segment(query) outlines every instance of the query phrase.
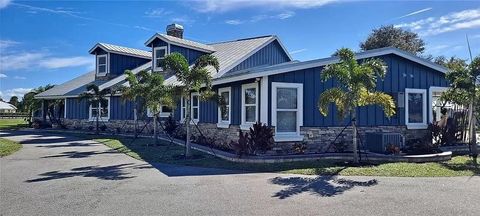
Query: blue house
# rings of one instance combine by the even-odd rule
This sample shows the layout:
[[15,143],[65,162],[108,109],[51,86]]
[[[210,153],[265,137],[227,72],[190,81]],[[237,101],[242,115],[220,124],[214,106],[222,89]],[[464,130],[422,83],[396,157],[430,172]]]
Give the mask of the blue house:
[[[180,85],[175,76],[164,72],[158,63],[165,55],[176,52],[181,53],[192,65],[200,55],[211,54],[217,58],[220,64],[220,71],[209,68],[213,79],[214,91],[226,98],[226,106],[218,106],[216,101],[201,101],[196,93],[191,93],[193,119],[207,136],[213,136],[220,144],[238,139],[239,130],[246,130],[256,122],[261,122],[275,128],[275,140],[280,146],[286,143],[305,141],[315,148],[320,148],[335,138],[348,121],[338,119],[332,103],[329,116],[322,116],[317,107],[317,100],[323,91],[336,85],[333,81],[321,82],[320,73],[325,65],[339,62],[337,56],[301,62],[293,60],[289,53],[279,38],[273,35],[255,37],[208,44],[183,39],[183,27],[177,24],[167,26],[167,34],[155,34],[145,42],[147,50],[141,50],[102,43],[96,44],[89,52],[96,57],[96,69],[37,95],[36,98],[48,101],[54,99],[64,99],[63,112],[61,116],[69,127],[86,127],[92,124],[96,114],[100,113],[101,119],[109,129],[133,127],[133,104],[129,101],[124,101],[119,94],[109,98],[109,107],[102,108],[97,105],[89,105],[78,97],[88,84],[95,83],[103,89],[125,84],[124,70],[128,69],[136,73],[142,70],[148,70],[164,74],[166,85]],[[449,85],[445,79],[446,68],[395,48],[384,48],[362,52],[356,55],[357,59],[378,58],[384,60],[388,67],[387,77],[377,82],[377,90],[390,94],[394,98],[397,108],[395,117],[386,118],[381,108],[377,106],[359,107],[357,121],[361,134],[368,132],[393,132],[402,134],[408,139],[419,137],[425,132],[429,122],[436,121],[438,110],[436,103],[439,95]],[[161,117],[172,116],[181,123],[185,115],[185,107],[182,99],[176,108],[162,107]],[[145,118],[151,116],[147,109]]]

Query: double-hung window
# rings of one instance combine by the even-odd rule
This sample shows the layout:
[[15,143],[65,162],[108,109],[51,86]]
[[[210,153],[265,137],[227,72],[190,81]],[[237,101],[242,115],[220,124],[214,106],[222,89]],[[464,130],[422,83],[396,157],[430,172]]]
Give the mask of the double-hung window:
[[408,129],[425,129],[428,127],[427,122],[427,94],[425,89],[408,89],[408,87],[405,91],[405,122]]
[[161,63],[163,59],[164,59],[167,54],[167,47],[165,46],[161,47],[155,47],[154,50],[154,71],[163,71],[163,68],[161,67]]
[[275,135],[274,139],[277,141],[300,141],[304,139],[300,134],[300,128],[303,124],[303,84],[293,83],[282,83],[272,82],[272,125],[275,126]]
[[249,129],[252,125],[258,121],[258,87],[257,83],[251,83],[253,84],[248,84],[242,85],[242,122],[240,126],[241,129],[245,130]]
[[96,71],[97,75],[102,76],[106,75],[108,72],[108,54],[103,54],[105,55],[97,55],[96,60],[97,65],[96,66]]
[[110,107],[110,98],[107,98],[107,102],[103,107],[101,103],[102,102],[94,103],[90,104],[89,109],[89,120],[92,121],[96,121],[97,115],[99,116],[99,120],[102,121],[108,121],[110,117],[109,109]]
[[218,91],[219,98],[218,111],[218,121],[217,126],[220,127],[224,128],[228,128],[231,122],[231,114],[230,109],[231,105],[231,101],[230,97],[231,93],[231,89],[232,88],[229,87],[225,88],[220,88]]
[[[193,122],[197,123],[199,122],[200,108],[200,97],[198,93],[192,93],[190,102],[191,104],[190,108],[191,114],[190,119],[191,117],[191,123]],[[181,102],[181,121],[184,121],[186,117],[187,103],[186,105],[187,102],[184,97],[182,97]]]

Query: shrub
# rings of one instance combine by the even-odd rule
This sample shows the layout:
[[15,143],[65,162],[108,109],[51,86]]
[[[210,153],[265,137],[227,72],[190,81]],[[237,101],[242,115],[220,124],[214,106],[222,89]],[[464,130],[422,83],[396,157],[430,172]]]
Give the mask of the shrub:
[[102,131],[106,131],[107,127],[106,125],[102,125],[98,128]]
[[164,121],[165,126],[164,130],[168,135],[173,136],[174,136],[176,131],[179,126],[176,120],[171,117],[173,116],[169,116],[165,122]]
[[231,141],[230,146],[235,152],[239,157],[243,155],[251,154],[252,151],[249,139],[249,134],[245,132],[240,131],[239,134],[239,138],[237,142]]
[[300,142],[302,143],[294,143],[292,147],[293,152],[295,152],[297,154],[304,154],[307,148],[307,144],[304,142]]
[[342,139],[338,141],[333,144],[334,150],[334,151],[338,153],[342,153],[346,151],[348,147],[348,144],[346,143],[344,139]]
[[386,151],[387,153],[397,155],[400,153],[400,147],[397,146],[393,144],[389,144],[388,146],[387,144]]
[[255,152],[259,151],[263,153],[271,149],[274,143],[274,141],[273,136],[274,136],[272,128],[258,122],[257,121],[250,129],[250,134],[249,143],[251,147]]

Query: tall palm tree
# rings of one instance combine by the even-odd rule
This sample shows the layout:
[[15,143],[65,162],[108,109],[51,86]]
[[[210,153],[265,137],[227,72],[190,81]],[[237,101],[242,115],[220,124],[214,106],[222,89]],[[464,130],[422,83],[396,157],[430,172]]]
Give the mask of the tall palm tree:
[[163,62],[164,68],[171,71],[175,74],[178,81],[182,84],[175,87],[175,93],[177,97],[183,97],[185,102],[185,121],[186,135],[185,156],[190,158],[191,152],[190,138],[191,134],[190,130],[191,114],[191,100],[190,96],[192,92],[197,92],[200,94],[200,98],[204,100],[213,96],[214,94],[212,90],[212,77],[207,67],[212,66],[217,72],[219,69],[219,61],[212,55],[202,55],[197,59],[191,68],[186,58],[179,53],[173,53],[166,56]]
[[119,89],[122,94],[122,98],[132,101],[134,109],[134,136],[137,137],[138,135],[138,112],[139,114],[138,107],[138,101],[141,97],[146,91],[146,86],[144,82],[145,80],[140,77],[146,76],[142,74],[146,73],[146,71],[140,71],[138,76],[129,70],[126,70],[125,72],[127,83],[128,81],[129,86],[123,86]]
[[108,107],[108,98],[111,93],[111,89],[104,89],[100,90],[98,86],[94,84],[90,84],[86,86],[86,91],[81,94],[80,94],[79,98],[87,100],[87,104],[94,106],[99,106],[95,115],[96,121],[96,134],[100,133],[99,132],[99,121],[101,114],[102,110],[106,107]]
[[360,64],[355,58],[354,52],[347,48],[343,48],[336,51],[340,61],[339,63],[325,66],[321,73],[321,78],[322,82],[332,79],[338,80],[338,87],[331,88],[323,92],[320,96],[318,103],[320,113],[325,116],[328,114],[328,107],[330,103],[335,103],[337,109],[339,113],[339,117],[343,118],[348,114],[352,121],[353,133],[353,162],[358,163],[357,143],[356,110],[358,107],[377,104],[383,107],[385,115],[389,117],[395,114],[395,107],[393,99],[390,95],[380,92],[374,91],[377,81],[377,77],[384,78],[386,74],[386,67],[383,61],[376,59],[369,59]]

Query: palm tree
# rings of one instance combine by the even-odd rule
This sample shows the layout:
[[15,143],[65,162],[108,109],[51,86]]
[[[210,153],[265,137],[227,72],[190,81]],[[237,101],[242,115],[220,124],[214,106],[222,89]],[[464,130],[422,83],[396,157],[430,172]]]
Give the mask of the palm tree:
[[102,110],[106,107],[108,107],[108,96],[111,92],[111,90],[109,89],[104,89],[100,90],[98,86],[94,84],[90,84],[86,86],[86,91],[81,94],[80,94],[79,98],[87,100],[87,104],[94,106],[94,105],[99,107],[98,108],[95,115],[93,112],[92,115],[94,115],[96,119],[96,134],[100,133],[99,132],[99,120],[102,113]]
[[34,89],[24,95],[22,101],[23,111],[28,113],[30,115],[29,116],[27,120],[30,124],[32,121],[32,119],[34,112],[41,108],[43,109],[42,104],[42,100],[36,99],[35,100],[35,95],[50,89],[54,87],[55,86],[49,84],[45,86],[41,86]]
[[174,91],[177,97],[183,97],[185,102],[185,121],[186,135],[185,156],[190,158],[191,152],[190,138],[191,134],[190,130],[191,114],[191,100],[190,96],[192,92],[198,92],[202,100],[212,97],[214,94],[212,90],[212,77],[207,67],[212,66],[217,72],[219,69],[219,61],[212,55],[202,55],[196,60],[194,65],[191,68],[186,58],[179,53],[173,53],[166,56],[163,62],[164,68],[171,71],[175,74],[177,79],[182,84],[175,87]]
[[[121,95],[122,93],[122,98],[133,101],[134,111],[134,136],[137,137],[138,135],[138,111],[137,106],[138,106],[137,102],[140,97],[144,94],[146,89],[145,87],[144,80],[139,78],[144,76],[145,75],[138,76],[129,70],[126,70],[125,72],[127,83],[128,81],[129,86],[122,86],[120,89]],[[142,71],[138,73],[141,74],[145,73],[145,71]]]
[[385,115],[389,117],[395,114],[395,107],[393,99],[390,95],[383,93],[374,91],[377,81],[377,77],[384,78],[386,74],[386,67],[382,60],[376,59],[369,59],[359,64],[355,58],[355,54],[349,49],[343,48],[336,51],[341,62],[332,65],[328,65],[322,70],[321,77],[322,82],[332,79],[338,80],[338,87],[331,88],[323,92],[320,96],[318,103],[320,113],[325,116],[328,114],[328,107],[330,103],[335,103],[337,109],[339,113],[339,117],[343,118],[348,114],[352,120],[353,132],[353,162],[358,163],[357,143],[356,110],[358,107],[377,104],[383,107]]

